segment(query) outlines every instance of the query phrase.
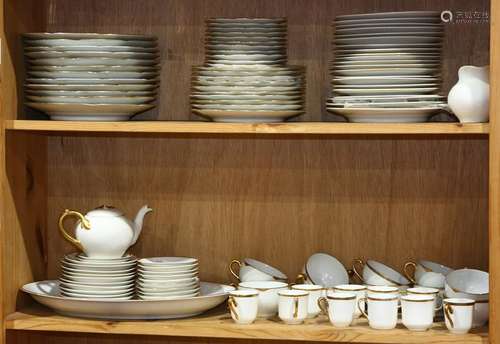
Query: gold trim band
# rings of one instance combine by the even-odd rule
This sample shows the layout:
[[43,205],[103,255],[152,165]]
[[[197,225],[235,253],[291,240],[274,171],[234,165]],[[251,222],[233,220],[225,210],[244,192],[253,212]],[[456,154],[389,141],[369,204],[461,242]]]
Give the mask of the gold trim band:
[[369,300],[376,301],[391,301],[398,300],[398,298],[397,297],[384,299],[382,298],[377,298],[369,297],[368,295],[367,299]]
[[360,291],[367,290],[367,287],[365,286],[361,286],[357,289],[347,289],[335,287],[332,289],[337,290],[349,292],[355,292]]
[[448,305],[455,306],[473,306],[476,302],[472,301],[474,302],[464,303],[456,303],[443,301],[443,303]]
[[327,299],[332,300],[352,300],[356,299],[356,296],[351,296],[353,297],[349,296],[350,297],[335,296],[327,295]]
[[290,297],[302,297],[310,295],[307,293],[293,295],[289,295],[283,294],[279,292],[278,293],[279,296]]

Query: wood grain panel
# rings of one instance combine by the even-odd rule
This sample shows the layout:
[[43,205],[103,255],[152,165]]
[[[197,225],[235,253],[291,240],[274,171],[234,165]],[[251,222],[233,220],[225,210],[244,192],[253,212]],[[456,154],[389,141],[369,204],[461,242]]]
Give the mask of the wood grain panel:
[[[289,64],[307,65],[307,114],[296,120],[305,121],[334,120],[333,116],[326,113],[324,103],[330,92],[328,65],[333,56],[331,46],[333,35],[331,24],[336,15],[380,11],[420,10],[424,9],[462,11],[488,11],[489,1],[448,0],[444,1],[426,0],[399,1],[395,0],[341,0],[337,1],[323,0],[251,0],[239,1],[217,0],[84,0],[80,1],[49,0],[47,30],[52,31],[139,33],[153,34],[159,37],[162,67],[159,108],[137,117],[143,119],[184,120],[201,118],[190,114],[189,101],[191,66],[204,63],[204,19],[211,17],[287,17],[289,24]],[[489,24],[446,24],[446,38],[443,51],[443,77],[445,94],[456,81],[458,67],[465,64],[483,65],[488,63],[489,45]]]
[[379,259],[400,268],[407,259],[427,258],[455,267],[487,268],[487,176],[488,145],[485,139],[442,139],[366,138],[362,140],[315,138],[184,138],[176,136],[161,139],[58,137],[49,137],[48,186],[48,241],[49,277],[57,277],[57,261],[63,253],[74,249],[60,237],[56,227],[58,216],[66,207],[86,211],[102,204],[112,204],[126,211],[130,217],[146,202],[156,211],[146,219],[142,236],[132,251],[140,256],[183,255],[200,257],[201,275],[204,280],[228,281],[227,264],[233,258],[254,257],[278,266],[290,276],[297,274],[308,256],[318,250],[335,254],[346,266],[355,257]]

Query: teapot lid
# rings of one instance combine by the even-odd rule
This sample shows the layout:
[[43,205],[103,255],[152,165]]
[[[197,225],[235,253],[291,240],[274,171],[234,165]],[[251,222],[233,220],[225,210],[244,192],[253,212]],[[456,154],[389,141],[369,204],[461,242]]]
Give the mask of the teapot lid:
[[86,215],[86,216],[107,217],[118,217],[123,216],[123,212],[116,208],[112,206],[107,205],[103,205],[99,207],[98,207],[93,210],[89,211]]

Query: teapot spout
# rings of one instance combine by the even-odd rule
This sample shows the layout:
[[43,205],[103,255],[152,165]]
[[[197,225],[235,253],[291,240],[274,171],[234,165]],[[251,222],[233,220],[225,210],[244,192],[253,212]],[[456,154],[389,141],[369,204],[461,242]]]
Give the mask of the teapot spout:
[[131,245],[135,244],[142,230],[143,222],[144,218],[146,214],[152,211],[153,210],[146,205],[144,205],[138,212],[135,218],[134,223],[134,236]]

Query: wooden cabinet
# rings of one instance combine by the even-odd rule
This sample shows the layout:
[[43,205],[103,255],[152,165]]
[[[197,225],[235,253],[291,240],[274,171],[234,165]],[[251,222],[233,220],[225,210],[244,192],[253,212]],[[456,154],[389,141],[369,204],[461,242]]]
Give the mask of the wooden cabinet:
[[[499,99],[500,13],[497,3],[488,1],[444,0],[435,1],[315,0],[3,0],[0,133],[1,185],[0,240],[2,285],[0,291],[5,343],[189,343],[248,343],[257,341],[286,340],[387,343],[500,342],[500,291],[498,283],[500,271],[500,128],[496,114]],[[57,232],[57,217],[66,208],[89,210],[101,204],[113,204],[130,214],[146,202],[156,210],[146,221],[141,238],[131,251],[139,256],[184,255],[200,257],[202,280],[229,282],[227,263],[234,258],[249,256],[273,263],[292,277],[298,273],[307,257],[318,250],[331,253],[349,267],[353,258],[374,258],[400,269],[408,259],[427,258],[457,268],[466,266],[491,271],[490,325],[465,336],[450,336],[441,324],[420,336],[400,328],[393,331],[373,331],[364,322],[346,330],[336,330],[321,319],[303,326],[287,326],[267,320],[246,328],[233,325],[222,309],[192,320],[117,323],[59,317],[38,306],[18,289],[27,282],[58,277],[59,257],[73,249]],[[490,23],[448,24],[443,53],[443,76],[445,93],[455,81],[459,65],[491,63],[492,102],[490,124],[427,123],[423,124],[361,124],[339,123],[325,111],[324,102],[329,93],[328,64],[331,58],[332,21],[336,15],[359,12],[412,10],[416,9],[490,12]],[[20,33],[40,31],[147,33],[159,36],[162,69],[159,107],[128,123],[54,122],[23,106],[24,63]],[[204,18],[213,17],[289,17],[289,63],[307,66],[307,114],[288,124],[223,124],[203,122],[189,111],[190,66],[203,63]]]

